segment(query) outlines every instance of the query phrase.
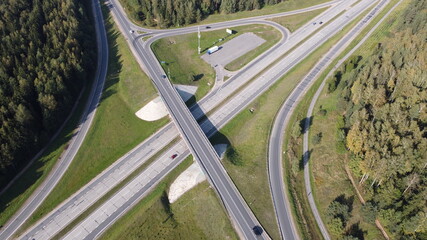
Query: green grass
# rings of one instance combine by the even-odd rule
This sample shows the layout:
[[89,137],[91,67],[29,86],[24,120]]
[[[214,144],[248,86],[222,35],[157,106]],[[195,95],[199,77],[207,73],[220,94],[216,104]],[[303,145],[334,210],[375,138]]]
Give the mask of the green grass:
[[299,14],[281,17],[270,19],[273,21],[280,24],[285,27],[291,32],[293,32],[299,28],[304,25],[312,19],[320,14],[326,10],[328,8],[324,8],[316,10]]
[[35,222],[83,186],[127,152],[168,122],[167,118],[152,122],[147,122],[139,119],[135,116],[134,112],[157,95],[155,90],[149,78],[143,73],[130,51],[124,39],[114,25],[111,17],[103,7],[110,50],[108,73],[102,99],[91,127],[78,153],[67,171],[52,192],[27,222],[26,227]]
[[[341,89],[336,90],[333,94],[328,94],[325,88],[318,101],[314,110],[314,121],[310,132],[310,136],[318,132],[322,132],[323,138],[319,144],[315,145],[311,144],[312,154],[312,158],[317,160],[312,162],[311,169],[313,176],[313,186],[315,186],[317,203],[320,212],[324,217],[328,205],[337,197],[342,194],[354,198],[352,216],[347,224],[349,226],[359,223],[359,227],[365,234],[365,239],[378,239],[383,237],[374,224],[366,223],[361,216],[360,209],[361,205],[345,172],[343,166],[348,164],[350,157],[347,152],[343,153],[336,150],[336,144],[340,141],[337,135],[337,120],[344,114],[337,107],[337,103],[341,97]],[[393,30],[393,25],[397,23],[399,18],[399,12],[402,12],[405,7],[409,2],[409,0],[398,7],[395,12],[388,17],[383,23],[364,44],[364,45],[353,54],[355,56],[367,56],[371,54],[375,46],[380,42],[385,40],[389,32]],[[328,111],[326,116],[321,116],[317,114],[321,106]],[[339,236],[334,236],[334,239],[339,239]],[[398,1],[392,1],[393,4]]]
[[239,12],[231,14],[215,14],[211,15],[198,24],[207,24],[211,23],[227,21],[232,20],[243,18],[258,16],[277,13],[285,12],[298,9],[304,8],[323,3],[328,2],[328,0],[290,0],[279,3],[275,5],[268,5],[263,8],[258,10],[248,11]]
[[109,229],[102,235],[101,239],[238,239],[228,219],[225,211],[214,192],[206,181],[200,184],[185,194],[173,204],[169,203],[166,193],[174,179],[185,169],[192,163],[191,156],[175,169],[146,197],[142,199],[139,203],[120,219]]
[[23,205],[34,192],[43,182],[47,177],[63,152],[68,145],[71,138],[72,137],[82,115],[92,87],[94,77],[94,73],[90,73],[84,88],[80,99],[77,99],[77,106],[62,130],[54,140],[51,143],[47,145],[46,150],[41,154],[40,158],[36,159],[11,186],[4,193],[0,195],[0,229]]
[[73,220],[70,223],[54,236],[52,238],[53,240],[57,239],[61,239],[78,224],[85,219],[97,209],[101,206],[107,201],[115,194],[118,192],[125,186],[138,176],[149,166],[170,148],[179,141],[179,138],[176,138],[166,146],[160,151],[153,155],[152,157],[142,164],[134,171],[114,187],[103,196],[95,202],[82,213]]
[[[353,188],[346,175],[343,166],[346,162],[348,158],[347,154],[340,153],[335,144],[339,141],[337,138],[337,120],[340,113],[337,112],[336,105],[338,101],[338,93],[327,95],[324,89],[314,111],[314,121],[311,127],[309,141],[317,133],[322,132],[322,139],[320,143],[316,145],[310,142],[310,150],[313,150],[311,158],[317,161],[310,161],[311,171],[311,179],[313,191],[318,208],[326,225],[325,212],[330,203],[339,195],[343,194],[347,197],[354,197],[352,217],[349,221],[348,226],[359,223],[359,228],[367,233],[365,239],[377,239],[382,238],[381,234],[375,226],[364,222],[360,215],[360,209],[361,205],[354,193]],[[287,181],[295,184],[291,190],[294,203],[299,203],[302,207],[301,211],[294,210],[298,215],[301,222],[305,222],[308,227],[306,234],[312,238],[319,238],[322,236],[318,233],[316,223],[311,221],[311,214],[305,194],[305,188],[303,184],[303,173],[301,168],[302,144],[302,135],[300,135],[300,122],[305,118],[308,106],[315,91],[337,61],[334,62],[320,77],[301,102],[297,107],[291,118],[285,137],[284,149],[286,149],[285,162],[288,169],[284,169]],[[394,13],[385,21],[354,55],[368,55],[374,48],[382,35],[386,35],[394,21],[399,18]],[[394,0],[386,8],[350,45],[337,59],[341,59],[344,55],[354,47],[391,7],[398,0]],[[327,111],[327,115],[323,116],[319,115],[320,106]],[[337,235],[332,237],[337,240]]]
[[[269,134],[273,119],[283,102],[297,84],[311,68],[315,63],[332,45],[336,40],[323,45],[300,64],[294,68],[265,93],[250,104],[247,109],[240,113],[219,132],[213,139],[214,144],[223,142],[230,143],[232,148],[235,153],[230,155],[230,148],[225,157],[224,164],[233,180],[248,203],[262,224],[273,239],[279,238],[279,234],[269,189],[267,171],[267,151]],[[249,108],[255,108],[254,114],[249,112]],[[231,163],[236,162],[240,164]]]
[[[282,103],[296,85],[308,72],[321,57],[324,54],[354,25],[359,18],[336,35],[311,54],[302,62],[295,67],[265,93],[249,105],[248,108],[239,114],[220,131],[213,139],[214,144],[223,142],[230,143],[231,147],[228,150],[224,162],[228,172],[246,200],[262,224],[273,239],[279,238],[279,233],[277,227],[276,221],[268,184],[267,167],[267,155],[268,139],[271,126],[273,120]],[[308,224],[313,227],[316,227],[314,219],[299,219],[299,223]],[[322,237],[317,233],[313,234],[305,232],[302,236]],[[249,112],[249,108],[255,108],[254,114]],[[292,211],[297,212],[298,208]],[[298,204],[304,204],[300,202]]]
[[[166,73],[170,73],[171,81],[175,84],[181,84],[199,86],[195,95],[195,99],[199,100],[209,92],[215,81],[215,73],[212,67],[202,59],[200,57],[197,52],[197,33],[178,35],[179,36],[168,37],[158,40],[152,44],[152,49],[159,61],[164,61],[163,67]],[[201,43],[202,54],[213,46],[222,44],[246,32],[254,32],[267,39],[267,45],[271,46],[280,39],[280,33],[272,27],[261,25],[249,25],[233,28],[237,33],[229,36],[223,29],[219,30],[202,32]],[[258,55],[247,56],[246,61],[250,60]],[[254,54],[260,54],[261,50],[257,50]],[[219,43],[218,39],[225,39]]]
[[[264,25],[252,25],[245,27],[244,31],[248,32],[252,32],[267,41],[263,43],[263,44],[243,55],[229,63],[224,68],[230,71],[234,71],[238,70],[257,57],[264,52],[270,48],[280,40],[282,36],[276,29],[270,26]],[[240,26],[235,29],[241,28]]]
[[75,111],[66,125],[57,138],[49,145],[40,158],[35,161],[17,180],[14,184],[0,196],[0,226],[4,225],[21,207],[46,178],[61,155],[68,144],[78,123],[80,118],[83,113],[85,105],[88,99],[90,88],[92,81],[89,81],[86,87]]
[[[289,0],[273,5],[267,5],[261,9],[249,11],[245,11],[229,14],[216,13],[209,16],[205,19],[198,23],[193,24],[189,25],[207,24],[220,22],[234,20],[238,19],[251,17],[264,15],[285,12],[300,9],[327,2],[330,0]],[[136,21],[133,18],[132,21],[138,24],[138,21]],[[127,9],[125,9],[128,17],[129,15]]]

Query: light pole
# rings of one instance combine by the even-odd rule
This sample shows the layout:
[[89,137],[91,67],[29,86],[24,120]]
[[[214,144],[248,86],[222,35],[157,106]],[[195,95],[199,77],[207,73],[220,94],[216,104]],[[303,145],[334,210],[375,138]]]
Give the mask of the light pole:
[[200,55],[201,50],[200,43],[201,34],[200,31],[200,27],[198,27],[198,54]]

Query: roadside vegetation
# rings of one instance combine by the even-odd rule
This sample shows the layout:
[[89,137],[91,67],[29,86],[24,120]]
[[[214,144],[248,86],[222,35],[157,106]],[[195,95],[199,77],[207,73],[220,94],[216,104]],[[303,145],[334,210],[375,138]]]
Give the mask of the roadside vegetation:
[[171,81],[176,84],[194,85],[198,87],[195,97],[197,101],[207,94],[215,82],[215,73],[212,67],[200,57],[203,54],[211,47],[222,44],[232,39],[241,34],[248,32],[253,32],[267,41],[264,44],[251,51],[251,55],[246,55],[236,63],[240,66],[242,66],[254,58],[273,45],[281,38],[281,34],[271,26],[259,25],[249,25],[232,28],[236,32],[230,36],[224,29],[212,31],[202,32],[201,43],[201,55],[198,54],[197,49],[198,45],[197,38],[197,33],[168,37],[158,40],[152,44],[152,49],[159,61],[163,61],[162,65],[166,73],[170,75]]
[[207,24],[208,23],[219,22],[243,18],[282,12],[298,9],[326,2],[328,0],[306,0],[302,1],[294,0],[259,0],[255,1],[239,0],[193,0],[189,2],[182,0],[162,0],[158,1],[150,0],[133,1],[127,0],[119,0],[130,18],[138,24],[148,27],[164,28],[173,27],[179,27],[195,23]]
[[[212,139],[214,144],[227,142],[230,146],[224,159],[224,164],[233,180],[255,214],[270,235],[274,239],[279,238],[279,234],[269,187],[267,171],[267,156],[268,138],[272,122],[281,105],[296,85],[305,75],[322,55],[340,38],[337,36],[323,45],[310,55],[301,63],[295,67],[266,92],[250,104],[248,108],[240,113],[231,121]],[[253,109],[253,114],[248,110]],[[347,29],[338,35],[342,35]]]
[[291,32],[295,31],[315,17],[319,15],[326,10],[328,9],[326,8],[322,8],[324,9],[320,9],[308,12],[293,15],[275,18],[270,19],[275,22],[280,24],[285,27]]
[[[371,79],[367,81],[363,73],[370,68],[370,60],[377,54],[381,53],[382,57],[378,62],[384,67],[388,64],[387,55],[394,52],[395,60],[404,55],[396,52],[395,46],[401,45],[404,39],[396,39],[395,43],[391,39],[402,35],[406,40],[411,38],[408,33],[417,29],[425,36],[425,31],[418,23],[422,22],[421,14],[417,16],[416,12],[422,12],[421,7],[425,2],[417,6],[416,1],[412,2],[406,13],[402,15],[403,11],[410,1],[406,1],[382,24],[361,48],[354,53],[353,57],[337,70],[333,78],[329,80],[315,108],[313,121],[310,127],[310,165],[312,172],[312,182],[313,192],[320,212],[333,239],[375,239],[382,238],[381,232],[377,229],[378,223],[385,227],[387,234],[393,239],[425,239],[425,222],[422,217],[426,214],[421,206],[425,206],[425,200],[420,200],[419,196],[425,195],[425,186],[422,182],[421,177],[411,183],[414,175],[409,172],[406,178],[399,174],[399,187],[394,186],[394,191],[389,191],[390,182],[396,181],[391,177],[385,182],[379,183],[380,179],[373,178],[355,186],[363,178],[362,167],[364,158],[348,151],[350,125],[365,120],[386,122],[394,117],[383,119],[375,111],[375,103],[370,111],[376,115],[373,119],[367,116],[357,120],[359,114],[353,114],[358,107],[348,103],[355,99],[354,94],[356,89],[351,81],[366,81],[362,84],[365,94],[358,96],[381,96],[380,92],[370,95],[365,93],[373,87],[369,84],[377,82]],[[308,105],[314,92],[310,91],[298,107],[291,119],[285,144],[287,164],[294,170],[288,172],[291,176],[290,181],[296,184],[293,190],[304,207],[305,197],[305,186],[297,184],[303,180],[301,168],[302,144],[301,128],[305,120]],[[364,131],[364,140],[359,142],[375,140],[375,136],[366,137],[372,129]],[[405,157],[407,166],[416,163],[415,158]],[[376,160],[379,165],[381,161],[390,162],[393,157],[384,157]],[[420,48],[416,36],[412,41],[414,49]],[[396,75],[395,79],[400,79],[402,86],[409,87],[403,83],[405,79]],[[407,187],[410,193],[402,194]],[[348,50],[359,41],[355,40]],[[381,174],[381,170],[377,170],[375,174]],[[393,5],[398,1],[393,1],[389,6]],[[401,69],[394,69],[397,74]],[[412,95],[418,91],[410,91]],[[426,100],[419,101],[422,105]],[[384,162],[381,166],[386,169]],[[415,77],[412,83],[417,82]],[[398,32],[403,30],[406,34]],[[407,64],[406,67],[415,65]],[[388,200],[388,205],[383,204]],[[376,132],[376,136],[382,135]],[[425,149],[418,147],[414,149]],[[304,208],[310,209],[308,205]],[[410,62],[410,58],[405,57]],[[383,146],[388,144],[379,144]]]
[[[298,82],[302,79],[318,60],[325,53],[361,19],[361,16],[346,27],[339,33],[324,44],[311,54],[302,62],[295,67],[264,94],[249,105],[247,109],[239,114],[220,131],[212,140],[213,144],[222,143],[226,143],[230,144],[224,161],[224,165],[245,199],[260,221],[272,238],[279,238],[276,220],[269,189],[267,171],[267,156],[268,138],[271,125],[274,118],[281,105]],[[297,216],[297,220],[301,226],[300,230],[303,238],[314,239],[318,239],[322,238],[309,209],[308,202],[304,202],[296,196],[294,190],[290,189],[290,195],[295,207],[293,211]],[[300,187],[304,187],[302,178],[297,181],[292,180],[292,184],[301,184]],[[253,114],[248,110],[254,109]],[[291,167],[296,167],[298,172],[299,165]],[[285,169],[289,168],[286,163]],[[287,180],[287,185],[291,184]],[[304,204],[307,208],[303,208]]]
[[[0,3],[0,20],[1,38],[0,91],[0,188],[2,192],[0,196],[0,229],[13,214],[17,212],[22,205],[47,176],[67,144],[75,128],[84,109],[84,104],[87,100],[92,83],[94,70],[92,62],[96,62],[96,52],[93,45],[95,36],[91,15],[90,3],[80,1],[59,5],[53,1],[47,1],[43,10],[41,3],[9,2]],[[5,188],[25,167],[29,167],[7,189]],[[53,28],[63,18],[67,18],[68,22],[59,28]],[[48,142],[63,123],[63,128],[51,143]],[[45,146],[42,154],[30,164],[30,160]],[[48,20],[42,17],[50,12]],[[56,11],[60,7],[65,11]],[[52,34],[61,36],[52,38]],[[43,32],[38,30],[45,27]],[[58,46],[52,49],[52,45]]]
[[245,32],[252,32],[267,41],[263,43],[263,44],[252,50],[246,53],[238,58],[227,64],[224,68],[230,71],[236,71],[240,69],[257,57],[269,49],[278,42],[279,42],[282,37],[282,35],[273,27],[265,25],[251,25],[246,28]]
[[109,69],[101,101],[90,130],[79,151],[67,171],[52,192],[24,226],[27,227],[49,212],[83,186],[127,152],[168,122],[167,118],[152,122],[143,121],[135,116],[135,111],[157,96],[155,89],[148,77],[144,74],[135,60],[127,45],[125,40],[121,35],[105,7],[103,7],[103,11],[109,44]]
[[159,184],[155,188],[147,197],[143,198],[140,202],[113,225],[102,235],[101,239],[238,239],[238,238],[232,227],[227,215],[216,194],[206,181],[200,184],[182,196],[175,202],[171,204],[168,199],[167,192],[171,184],[181,172],[192,164],[192,157],[189,157],[175,169]]

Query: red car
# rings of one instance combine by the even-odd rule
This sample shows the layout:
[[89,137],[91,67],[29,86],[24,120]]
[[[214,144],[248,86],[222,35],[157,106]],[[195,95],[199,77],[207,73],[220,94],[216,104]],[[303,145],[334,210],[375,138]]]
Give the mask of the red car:
[[179,154],[174,154],[170,157],[173,159],[175,159],[178,155]]

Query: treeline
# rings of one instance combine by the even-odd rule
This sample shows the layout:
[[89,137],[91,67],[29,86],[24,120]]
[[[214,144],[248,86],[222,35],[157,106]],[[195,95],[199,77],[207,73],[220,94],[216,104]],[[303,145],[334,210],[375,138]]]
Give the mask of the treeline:
[[54,131],[60,126],[68,114],[85,83],[88,74],[93,70],[96,54],[93,27],[91,17],[90,1],[76,0],[14,0],[14,1],[0,1],[0,47],[0,176],[10,175],[23,161],[28,159],[45,144]]
[[181,26],[197,22],[214,13],[230,13],[259,9],[266,5],[276,4],[285,0],[120,0],[123,6],[133,19],[146,25],[152,27],[157,26],[162,28],[166,28],[172,26]]
[[365,220],[372,223],[379,218],[393,239],[427,239],[427,50],[427,0],[412,0],[409,6],[405,11],[395,31],[388,33],[387,40],[379,44],[373,55],[365,59],[355,58],[351,60],[344,71],[336,73],[335,78],[328,84],[329,91],[335,91],[336,86],[342,89],[342,101],[339,105],[344,113],[345,126],[342,130],[346,137],[346,144],[352,155],[350,166],[359,177],[364,190],[370,200],[364,206],[362,210]]

